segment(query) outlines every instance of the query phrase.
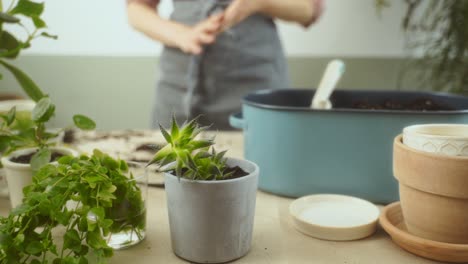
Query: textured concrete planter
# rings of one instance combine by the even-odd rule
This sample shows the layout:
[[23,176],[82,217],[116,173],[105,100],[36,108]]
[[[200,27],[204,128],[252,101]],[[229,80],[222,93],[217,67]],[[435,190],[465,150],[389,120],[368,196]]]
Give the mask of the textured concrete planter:
[[468,244],[468,157],[462,157],[439,155],[415,150],[403,144],[401,135],[394,140],[394,158],[393,162],[394,174],[399,182],[401,205],[405,222],[409,232],[419,237],[441,242],[460,244]]
[[[17,205],[21,204],[23,197],[23,188],[31,184],[32,182],[32,172],[31,168],[29,164],[25,164],[17,163],[11,161],[12,158],[28,154],[33,152],[37,150],[36,148],[28,148],[15,151],[9,155],[2,158],[1,161],[5,169],[6,179],[10,196],[10,201],[12,208],[16,207]],[[52,147],[51,150],[61,153],[65,155],[70,155],[77,156],[78,152],[72,149],[63,147]]]
[[181,258],[198,263],[218,263],[230,261],[241,257],[248,253],[251,245],[259,170],[256,164],[248,161],[229,158],[227,164],[232,167],[239,166],[250,175],[235,179],[222,181],[192,181],[184,179],[180,179],[169,173],[165,173],[165,182],[172,246],[174,253]]

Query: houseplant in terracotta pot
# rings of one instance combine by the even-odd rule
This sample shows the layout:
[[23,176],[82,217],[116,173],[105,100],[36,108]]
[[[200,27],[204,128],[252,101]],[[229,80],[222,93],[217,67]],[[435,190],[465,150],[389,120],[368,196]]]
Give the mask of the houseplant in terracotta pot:
[[[394,175],[399,182],[401,206],[406,226],[409,232],[419,237],[435,241],[456,244],[468,244],[468,176],[468,156],[452,156],[426,152],[412,148],[403,144],[402,136],[398,136],[394,141],[393,165]],[[465,137],[466,141],[468,144],[468,137]]]
[[[83,155],[79,157],[66,156],[59,158],[56,165],[48,164],[39,169],[34,176],[32,184],[25,188],[25,197],[22,204],[11,211],[8,217],[0,217],[0,263],[37,263],[41,264],[52,263],[106,263],[106,259],[111,257],[117,242],[121,246],[128,246],[140,241],[145,238],[146,215],[146,182],[138,181],[142,176],[131,168],[130,164],[121,160],[116,160],[96,149],[91,157]],[[121,240],[124,232],[128,240]],[[119,236],[118,241],[114,241],[115,236]],[[140,168],[145,168],[143,163]]]
[[[59,135],[60,131],[51,132],[46,129],[46,124],[55,112],[55,106],[48,97],[43,97],[37,104],[32,112],[32,116],[33,126],[23,130],[12,129],[16,119],[16,109],[12,108],[8,113],[0,115],[4,119],[0,124],[1,135],[0,138],[1,151],[3,152],[2,164],[5,168],[5,172],[10,194],[11,203],[13,207],[17,206],[21,201],[22,197],[22,189],[32,182],[32,173],[49,162],[54,161],[61,156],[66,155],[77,155],[76,151],[70,149],[54,147],[54,139]],[[87,130],[95,128],[95,123],[90,119],[81,115],[75,115],[73,119],[75,124],[78,128]]]
[[259,171],[257,165],[249,161],[230,158],[224,158],[225,151],[217,153],[212,147],[214,140],[197,140],[196,136],[205,129],[199,127],[195,119],[179,127],[174,118],[170,132],[161,127],[161,131],[168,144],[156,153],[150,164],[155,163],[161,165],[165,175],[165,184],[172,245],[173,251],[177,256],[190,261],[202,263],[217,263],[230,261],[241,257],[248,253],[251,244],[254,218],[257,186]]

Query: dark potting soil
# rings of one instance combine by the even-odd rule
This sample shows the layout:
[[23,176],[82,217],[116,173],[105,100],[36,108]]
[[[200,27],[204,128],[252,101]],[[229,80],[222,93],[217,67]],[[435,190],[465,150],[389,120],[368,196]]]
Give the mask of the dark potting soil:
[[74,143],[76,139],[75,135],[75,131],[72,129],[67,129],[69,130],[65,130],[63,139],[63,143],[71,144]]
[[[32,156],[37,152],[35,152],[25,155],[21,155],[17,157],[13,157],[11,160],[13,162],[23,164],[29,164],[31,160]],[[52,162],[58,160],[60,157],[65,156],[64,154],[56,152],[52,152],[51,156],[51,160]]]
[[359,109],[384,110],[392,110],[427,111],[448,111],[454,109],[443,105],[435,103],[432,99],[421,98],[421,99],[414,100],[408,103],[403,103],[393,100],[387,100],[382,104],[374,103],[370,103],[367,101],[360,101],[353,103],[352,108]]
[[[250,174],[246,172],[241,168],[237,166],[233,167],[229,167],[226,169],[225,174],[232,172],[234,173],[229,177],[223,179],[218,181],[229,180],[239,178],[249,175]],[[182,174],[183,174],[188,170],[184,169],[182,170]],[[175,174],[175,172],[170,172],[173,174]]]

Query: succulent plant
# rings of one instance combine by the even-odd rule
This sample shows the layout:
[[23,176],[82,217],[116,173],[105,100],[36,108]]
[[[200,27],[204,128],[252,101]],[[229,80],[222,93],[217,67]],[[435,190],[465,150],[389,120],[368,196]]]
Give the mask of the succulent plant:
[[226,151],[218,152],[214,149],[214,139],[197,139],[197,136],[209,127],[200,127],[197,122],[197,118],[185,123],[180,128],[177,122],[173,116],[170,133],[160,125],[161,132],[168,144],[158,151],[148,165],[159,164],[161,171],[174,171],[176,176],[194,180],[220,180],[228,178],[233,174],[226,165],[226,160],[224,157]]

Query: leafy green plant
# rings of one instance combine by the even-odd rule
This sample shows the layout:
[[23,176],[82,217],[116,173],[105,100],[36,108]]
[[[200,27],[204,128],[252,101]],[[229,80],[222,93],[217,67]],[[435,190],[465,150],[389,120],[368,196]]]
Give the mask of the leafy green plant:
[[[8,113],[0,113],[0,117],[3,121],[0,124],[0,151],[6,154],[8,154],[20,148],[33,147],[38,147],[38,151],[32,156],[31,163],[33,170],[36,170],[51,161],[51,153],[49,146],[53,145],[51,139],[56,138],[64,129],[52,133],[46,129],[46,124],[55,113],[55,106],[48,97],[43,97],[36,105],[32,112],[32,119],[33,123],[31,127],[28,127],[24,130],[17,130],[13,127],[16,119],[16,109],[12,108]],[[95,122],[89,118],[83,115],[75,115],[73,119],[75,126],[84,130],[91,130],[95,128]]]
[[[462,0],[432,0],[428,1],[416,0],[404,0],[407,6],[407,10],[403,17],[402,26],[407,33],[407,38],[409,47],[416,51],[422,51],[424,57],[411,60],[404,72],[414,72],[409,70],[415,69],[422,86],[428,86],[433,90],[450,92],[468,94],[468,45],[468,1]],[[383,8],[390,5],[390,1],[386,0],[375,0],[378,8]]]
[[[170,133],[160,125],[160,130],[168,144],[158,151],[148,165],[155,163],[162,167],[164,171],[174,171],[176,176],[194,180],[220,180],[229,178],[233,175],[233,171],[229,170],[226,164],[226,160],[224,157],[226,151],[217,153],[214,148],[210,149],[214,144],[214,140],[210,139],[205,140],[196,138],[201,132],[207,129],[207,127],[200,127],[197,123],[197,117],[179,128],[175,118],[173,118]],[[165,165],[172,164],[168,166]]]
[[[96,149],[91,157],[83,156],[77,158],[69,156],[61,157],[58,161],[58,166],[49,164],[41,168],[35,175],[33,179],[33,184],[25,188],[25,198],[23,204],[13,210],[8,217],[0,218],[0,263],[63,263],[78,264],[87,263],[91,256],[96,257],[99,263],[105,263],[107,258],[112,257],[113,251],[108,245],[106,240],[114,233],[129,229],[142,238],[146,223],[145,207],[141,191],[131,174],[129,179],[125,174],[129,170],[127,162],[120,160],[116,160]],[[56,239],[53,234],[61,234],[61,239]]]
[[[47,25],[41,17],[44,10],[44,3],[40,3],[27,0],[12,0],[8,7],[3,6],[4,0],[0,0],[0,65],[10,72],[15,77],[17,81],[29,97],[35,101],[38,101],[45,96],[37,85],[28,75],[18,68],[7,61],[15,59],[20,55],[21,51],[30,47],[33,40],[39,37],[43,37],[55,39],[58,38],[46,32]],[[26,36],[23,40],[9,31],[5,26],[18,26],[24,29]],[[32,21],[32,25],[29,27],[26,26],[22,18]],[[0,80],[2,76],[0,73]]]

